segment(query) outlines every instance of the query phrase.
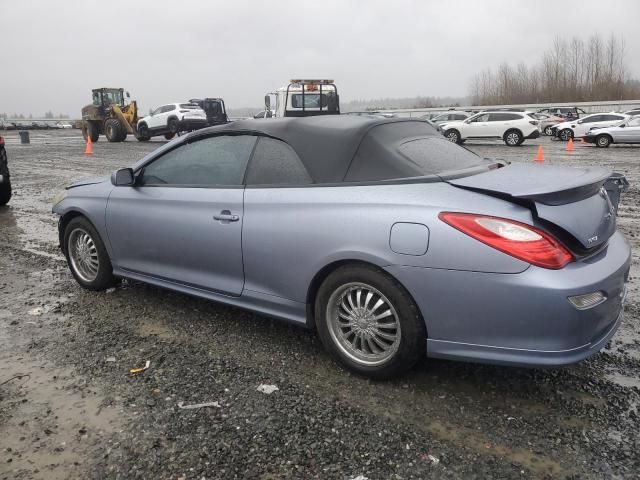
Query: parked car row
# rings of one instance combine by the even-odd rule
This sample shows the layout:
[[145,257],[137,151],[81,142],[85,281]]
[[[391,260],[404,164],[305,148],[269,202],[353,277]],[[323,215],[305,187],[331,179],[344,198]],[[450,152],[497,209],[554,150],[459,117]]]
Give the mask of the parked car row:
[[627,114],[611,112],[612,113],[596,113],[588,115],[576,120],[561,122],[551,127],[552,135],[562,140],[567,141],[570,139],[584,137],[589,130],[593,127],[608,127],[616,125],[630,117]]
[[16,121],[0,120],[0,130],[36,130],[59,129],[70,129],[74,127],[70,122],[66,121]]

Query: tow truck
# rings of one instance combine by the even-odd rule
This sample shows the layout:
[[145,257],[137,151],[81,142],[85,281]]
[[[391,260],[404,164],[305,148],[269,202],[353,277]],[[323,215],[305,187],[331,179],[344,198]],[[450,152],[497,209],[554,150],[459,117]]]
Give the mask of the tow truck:
[[[281,117],[299,117],[340,114],[338,91],[334,81],[329,79],[292,79],[287,86],[280,87],[274,92],[268,93],[265,97],[265,113],[264,118]],[[275,103],[275,107],[272,111],[272,103]]]

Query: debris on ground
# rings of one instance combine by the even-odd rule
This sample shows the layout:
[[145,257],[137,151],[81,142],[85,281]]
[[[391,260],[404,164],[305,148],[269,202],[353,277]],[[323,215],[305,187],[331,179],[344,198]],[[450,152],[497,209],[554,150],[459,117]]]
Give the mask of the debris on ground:
[[257,388],[257,391],[259,391],[268,395],[272,394],[274,392],[279,390],[279,388],[275,385],[260,384]]
[[116,291],[116,288],[114,287],[112,287],[107,289],[106,288],[105,293],[110,294]]
[[144,367],[140,368],[133,368],[128,371],[132,374],[137,374],[142,372],[146,370],[150,367],[150,360],[147,360]]
[[106,358],[106,362],[116,362],[116,358],[112,356]]
[[213,402],[200,403],[198,404],[184,405],[184,402],[180,402],[177,404],[178,408],[183,409],[197,409],[211,407],[221,408],[221,406],[218,401],[211,401]]
[[41,316],[46,311],[41,307],[37,307],[29,311],[28,314],[34,316]]

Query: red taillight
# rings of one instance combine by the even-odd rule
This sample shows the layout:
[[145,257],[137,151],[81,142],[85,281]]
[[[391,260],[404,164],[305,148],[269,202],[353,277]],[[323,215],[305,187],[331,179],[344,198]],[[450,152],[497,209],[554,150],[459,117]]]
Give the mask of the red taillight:
[[1,135],[0,138],[0,145],[4,145],[5,143],[5,141],[3,137]]
[[505,253],[534,265],[550,269],[560,269],[574,260],[573,255],[557,240],[545,232],[529,225],[515,221],[502,218],[475,214],[448,212],[441,212],[438,217],[444,222],[477,240]]

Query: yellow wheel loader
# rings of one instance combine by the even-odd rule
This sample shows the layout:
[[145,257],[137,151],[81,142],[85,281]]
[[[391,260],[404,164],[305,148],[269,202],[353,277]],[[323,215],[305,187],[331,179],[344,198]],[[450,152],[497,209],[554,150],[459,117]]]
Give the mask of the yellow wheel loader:
[[[92,142],[97,142],[100,134],[104,134],[109,142],[120,142],[125,141],[128,134],[133,134],[139,141],[147,141],[148,137],[140,137],[137,131],[138,113],[136,100],[125,104],[125,93],[123,88],[100,88],[92,90],[93,103],[82,108],[82,130],[85,140],[90,137]],[[127,100],[131,96],[126,92]]]

